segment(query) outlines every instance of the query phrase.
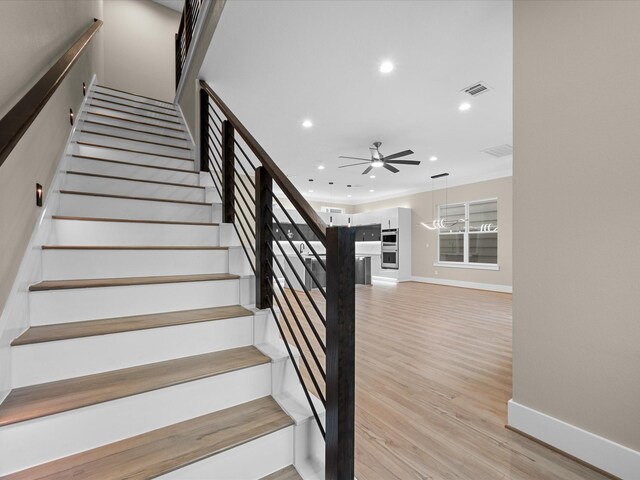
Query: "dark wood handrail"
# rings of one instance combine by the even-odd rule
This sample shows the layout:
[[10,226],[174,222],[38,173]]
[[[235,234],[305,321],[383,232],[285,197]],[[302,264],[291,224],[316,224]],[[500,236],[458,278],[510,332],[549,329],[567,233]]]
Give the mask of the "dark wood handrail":
[[295,208],[301,215],[321,242],[326,246],[326,233],[327,227],[325,223],[301,194],[247,129],[220,98],[204,80],[200,80],[200,85],[221,110],[229,121],[260,161],[272,178],[277,184]]
[[60,58],[14,106],[0,121],[0,166],[1,166],[51,97],[85,49],[104,22],[95,18],[92,24]]

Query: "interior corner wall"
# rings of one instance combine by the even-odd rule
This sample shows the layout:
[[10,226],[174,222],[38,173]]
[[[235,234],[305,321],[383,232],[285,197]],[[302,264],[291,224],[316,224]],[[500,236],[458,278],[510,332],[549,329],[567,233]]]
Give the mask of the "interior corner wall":
[[438,258],[437,245],[437,232],[426,229],[420,222],[429,223],[435,219],[437,205],[445,203],[445,190],[428,191],[374,202],[356,205],[353,213],[358,213],[381,209],[400,207],[411,208],[412,214],[412,277],[419,277],[424,280],[456,285],[472,285],[478,288],[495,289],[501,291],[509,291],[512,284],[512,250],[513,246],[512,227],[512,176],[497,179],[451,187],[446,191],[447,201],[451,203],[497,198],[498,204],[498,259],[499,271],[435,266],[434,265]]
[[[94,74],[102,76],[102,32],[98,31],[87,48],[0,168],[0,279],[0,314],[4,310],[27,246],[42,210],[35,205],[35,183],[42,183],[46,197],[70,131],[69,108],[77,112],[83,100],[82,83],[89,85]],[[102,1],[78,2],[74,0],[34,0],[26,1],[0,1],[0,64],[4,66],[0,71],[0,115],[5,115],[48,69],[93,23],[93,18],[102,18]],[[12,335],[7,330],[7,316],[3,312],[0,316],[0,400],[8,387],[8,346]]]
[[104,0],[104,55],[105,71],[104,84],[114,88],[173,103],[175,92],[175,35],[178,31],[181,13],[148,0]]
[[640,203],[640,137],[637,132],[640,124],[640,64],[638,60],[640,1],[566,1],[514,1],[514,286],[513,309],[513,401],[640,453],[640,223],[637,216]]

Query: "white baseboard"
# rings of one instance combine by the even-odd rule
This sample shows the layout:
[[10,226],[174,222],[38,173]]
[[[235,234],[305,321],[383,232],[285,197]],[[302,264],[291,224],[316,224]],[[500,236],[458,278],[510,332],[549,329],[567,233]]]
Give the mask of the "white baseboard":
[[512,286],[506,285],[489,284],[483,283],[463,281],[436,278],[413,276],[412,275],[411,280],[416,282],[427,283],[449,286],[492,291],[507,293],[512,293]]
[[640,478],[640,452],[631,449],[545,414],[510,400],[508,404],[508,425],[591,465],[625,480],[636,480]]

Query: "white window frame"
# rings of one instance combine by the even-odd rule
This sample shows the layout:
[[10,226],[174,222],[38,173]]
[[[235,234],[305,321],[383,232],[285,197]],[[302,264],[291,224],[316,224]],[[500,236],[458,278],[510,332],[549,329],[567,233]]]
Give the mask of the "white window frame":
[[[494,264],[490,263],[475,263],[469,262],[469,215],[470,205],[477,203],[495,201],[498,212],[498,198],[487,198],[483,199],[463,202],[458,202],[447,204],[438,205],[438,220],[441,220],[440,213],[443,207],[449,207],[463,205],[465,206],[465,227],[463,232],[437,232],[437,258],[433,265],[439,267],[456,268],[486,270],[492,270],[496,271],[500,270],[499,263]],[[447,261],[440,261],[440,235],[458,235],[463,233],[463,261],[459,262]],[[498,260],[500,250],[498,247]]]

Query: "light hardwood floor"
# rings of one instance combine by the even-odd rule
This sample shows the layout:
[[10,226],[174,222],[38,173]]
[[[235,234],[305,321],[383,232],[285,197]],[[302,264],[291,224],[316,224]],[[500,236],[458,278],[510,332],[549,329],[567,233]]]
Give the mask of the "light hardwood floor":
[[471,480],[532,479],[576,480],[607,478],[582,465],[505,428],[507,402],[511,397],[511,295],[491,292],[410,282],[397,285],[357,286],[356,363],[356,475],[358,480],[399,479],[467,479]]

